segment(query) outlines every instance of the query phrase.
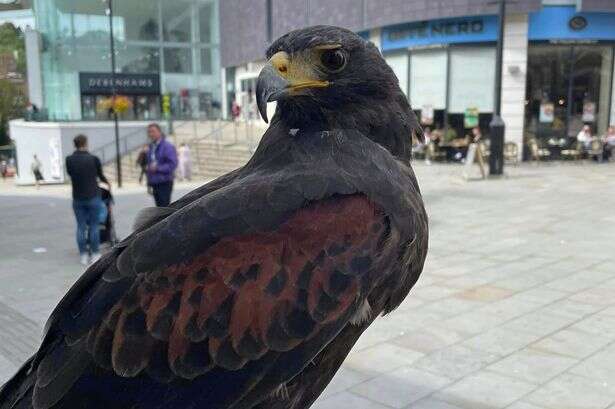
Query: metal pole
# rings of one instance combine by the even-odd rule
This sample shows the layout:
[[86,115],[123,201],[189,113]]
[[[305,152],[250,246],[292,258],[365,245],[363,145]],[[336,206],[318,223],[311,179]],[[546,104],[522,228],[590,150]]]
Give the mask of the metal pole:
[[505,0],[498,0],[499,12],[499,32],[497,41],[496,56],[496,68],[494,90],[494,112],[492,120],[490,124],[490,139],[491,141],[489,163],[489,171],[490,175],[502,175],[504,166],[504,145],[505,125],[501,115],[502,70],[503,62],[503,45],[504,33],[505,11]]
[[501,116],[501,101],[502,79],[503,51],[504,24],[505,14],[505,0],[499,0],[499,26],[497,43],[496,50],[496,66],[495,89],[494,98],[495,96],[495,104],[494,115]]
[[[113,22],[113,0],[108,0],[108,9],[110,33],[111,68],[112,90],[112,96],[114,105],[117,96],[116,81],[116,69],[115,46]],[[112,107],[112,111],[114,120],[116,152],[116,161],[117,183],[120,189],[122,186],[122,178],[121,159],[119,135],[119,122],[117,113],[114,107]]]
[[572,117],[573,111],[573,89],[574,85],[575,63],[575,50],[574,46],[570,46],[569,55],[569,59],[570,63],[568,72],[569,76],[568,80],[567,99],[566,120],[565,133],[564,137],[566,142],[566,146],[568,146],[569,138],[571,137],[570,132],[570,121]]

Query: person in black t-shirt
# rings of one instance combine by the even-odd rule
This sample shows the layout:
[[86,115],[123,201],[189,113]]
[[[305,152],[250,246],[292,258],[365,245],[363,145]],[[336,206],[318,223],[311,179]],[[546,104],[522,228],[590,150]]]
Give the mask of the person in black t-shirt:
[[100,244],[98,221],[100,212],[103,205],[98,184],[99,180],[111,187],[103,173],[100,159],[88,152],[87,137],[83,135],[79,135],[74,138],[75,152],[66,158],[66,169],[72,181],[73,208],[77,223],[77,231],[76,236],[82,264],[86,265],[97,260],[100,256],[99,248]]

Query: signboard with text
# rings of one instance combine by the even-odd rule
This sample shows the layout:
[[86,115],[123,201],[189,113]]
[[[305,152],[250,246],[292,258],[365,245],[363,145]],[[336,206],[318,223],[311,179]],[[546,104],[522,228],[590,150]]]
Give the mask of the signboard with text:
[[109,73],[80,73],[80,89],[82,95],[112,95],[114,83],[117,94],[122,95],[160,95],[160,78],[159,74],[125,74],[119,73],[115,74],[115,78]]
[[466,108],[465,112],[464,113],[464,128],[468,129],[471,128],[477,127],[479,124],[479,112],[478,108],[477,108],[471,107],[473,108]]
[[475,16],[469,17],[426,21],[386,27],[382,29],[382,47],[383,51],[405,48],[444,44],[489,42],[497,40],[498,21],[496,16]]
[[603,41],[615,41],[615,30],[612,29],[615,25],[615,13],[583,13],[577,12],[575,5],[570,6],[555,6],[543,7],[540,11],[529,13],[529,20],[528,37],[530,41],[572,42]]

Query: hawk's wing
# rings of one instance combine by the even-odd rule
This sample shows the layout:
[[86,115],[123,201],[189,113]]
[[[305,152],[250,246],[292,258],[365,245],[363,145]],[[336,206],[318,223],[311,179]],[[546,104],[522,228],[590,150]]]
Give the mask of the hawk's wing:
[[182,208],[149,225],[90,269],[52,315],[47,336],[32,366],[37,371],[34,399],[36,409],[70,407],[77,400],[90,408],[111,406],[119,408],[193,407],[228,408],[234,401],[251,408],[279,385],[294,377],[339,333],[377,285],[390,291],[381,296],[383,303],[397,305],[410,288],[388,288],[381,283],[395,273],[404,287],[408,282],[406,266],[415,262],[419,272],[425,255],[411,260],[404,255],[417,236],[426,239],[426,220],[415,178],[383,149],[362,136],[340,133],[296,140],[279,157],[209,191],[201,199],[190,198]]
[[[219,193],[219,199],[195,203],[144,232],[118,256],[117,269],[112,263],[89,294],[68,312],[56,329],[57,341],[40,361],[34,395],[36,408],[48,408],[60,400],[87,371],[91,361],[121,377],[147,376],[162,383],[205,376],[212,370],[240,371],[252,362],[263,361],[271,365],[287,362],[273,373],[262,370],[254,371],[252,379],[237,384],[229,396],[215,395],[217,401],[229,403],[235,401],[266,374],[280,384],[298,373],[341,329],[358,309],[375,282],[372,267],[378,264],[390,227],[383,211],[363,195],[338,196],[311,202],[297,193],[276,191],[280,186],[247,185]],[[285,205],[266,207],[260,199],[272,200],[276,194],[284,198]],[[243,201],[228,198],[247,194]]]

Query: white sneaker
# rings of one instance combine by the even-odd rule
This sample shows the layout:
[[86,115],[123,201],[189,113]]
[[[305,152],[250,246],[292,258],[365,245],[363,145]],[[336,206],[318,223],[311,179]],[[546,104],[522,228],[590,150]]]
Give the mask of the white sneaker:
[[101,253],[93,253],[91,259],[90,258],[90,263],[93,264],[97,262],[101,257]]
[[89,263],[89,258],[88,254],[81,254],[80,259],[80,263],[85,266],[87,266]]

